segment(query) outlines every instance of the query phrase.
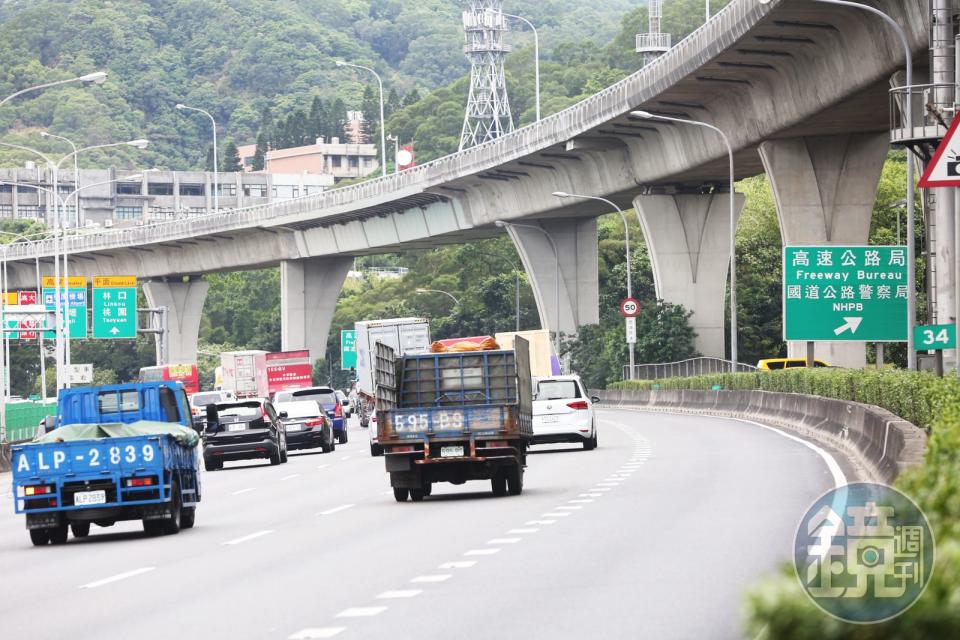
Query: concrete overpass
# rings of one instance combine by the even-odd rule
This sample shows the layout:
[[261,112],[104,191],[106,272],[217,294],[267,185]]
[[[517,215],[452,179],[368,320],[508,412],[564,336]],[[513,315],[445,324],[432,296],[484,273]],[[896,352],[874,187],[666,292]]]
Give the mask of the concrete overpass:
[[[152,281],[144,287],[151,303],[171,308],[173,362],[193,360],[206,286],[202,273],[281,265],[284,346],[323,353],[337,295],[354,256],[468,241],[500,233],[492,222],[501,219],[539,225],[553,236],[561,255],[560,312],[556,318],[554,256],[544,235],[530,230],[510,230],[533,285],[540,314],[549,329],[567,332],[598,320],[596,216],[609,212],[593,202],[560,201],[549,194],[558,190],[604,196],[638,211],[652,257],[658,296],[691,308],[701,353],[723,356],[724,297],[727,268],[726,151],[718,138],[701,128],[636,120],[629,115],[635,109],[709,122],[730,133],[739,179],[766,171],[773,185],[784,243],[839,244],[867,242],[875,191],[889,142],[888,90],[891,76],[905,62],[897,37],[882,22],[861,12],[804,0],[736,0],[657,61],[582,102],[499,139],[391,176],[283,203],[170,222],[70,237],[66,244],[75,274],[133,274]],[[927,0],[878,0],[874,4],[904,25],[918,54],[927,48]],[[13,247],[13,284],[31,287],[33,248]],[[862,346],[824,347],[817,356],[852,367],[864,363]],[[52,247],[46,242],[35,249],[51,264]]]

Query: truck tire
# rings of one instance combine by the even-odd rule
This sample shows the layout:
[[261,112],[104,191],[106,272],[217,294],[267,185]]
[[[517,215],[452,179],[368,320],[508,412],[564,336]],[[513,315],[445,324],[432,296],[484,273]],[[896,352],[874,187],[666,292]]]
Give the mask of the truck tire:
[[422,502],[426,495],[426,491],[423,489],[411,489],[409,492],[411,501],[416,502]]
[[68,525],[64,523],[55,527],[48,529],[48,533],[51,544],[56,545],[66,544],[68,536]]
[[72,533],[75,538],[84,538],[89,535],[91,523],[89,522],[70,522],[70,528]]
[[170,513],[169,517],[161,521],[161,529],[164,534],[169,535],[173,535],[179,533],[182,523],[182,512],[183,514],[182,500],[178,482],[174,479],[171,483],[171,496]]
[[393,492],[396,502],[403,502],[407,501],[410,492],[407,488],[402,488],[394,487]]
[[384,455],[383,447],[377,444],[370,443],[370,452],[372,457],[379,457]]
[[522,494],[523,485],[524,467],[519,464],[509,468],[506,474],[506,478],[508,487],[509,494],[514,496]]
[[195,523],[196,507],[184,507],[181,511],[181,529],[192,529]]
[[49,544],[50,540],[49,531],[46,529],[30,529],[29,533],[31,541],[34,546],[45,546]]
[[502,470],[498,468],[491,479],[491,483],[493,495],[497,497],[501,497],[507,495],[507,476]]

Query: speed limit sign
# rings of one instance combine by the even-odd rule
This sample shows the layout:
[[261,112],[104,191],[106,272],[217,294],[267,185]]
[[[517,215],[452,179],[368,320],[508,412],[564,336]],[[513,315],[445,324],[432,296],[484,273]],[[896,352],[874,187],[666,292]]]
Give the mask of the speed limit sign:
[[634,318],[638,316],[640,312],[640,304],[638,300],[634,298],[626,298],[620,302],[620,314],[628,318]]

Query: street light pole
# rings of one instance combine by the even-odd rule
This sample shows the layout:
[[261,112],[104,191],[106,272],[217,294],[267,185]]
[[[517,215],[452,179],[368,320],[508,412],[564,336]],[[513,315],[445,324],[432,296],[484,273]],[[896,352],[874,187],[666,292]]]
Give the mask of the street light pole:
[[[625,236],[626,264],[627,273],[626,278],[626,288],[627,286],[626,298],[633,297],[631,258],[628,221],[625,214],[619,206],[610,200],[602,197],[578,194],[573,194],[559,191],[553,193],[554,196],[562,199],[571,198],[576,198],[593,200],[605,203],[615,209],[619,214],[624,224]],[[634,375],[635,359],[635,342],[628,342],[629,356],[629,372],[628,379],[632,380]]]
[[213,151],[214,161],[214,174],[213,197],[214,207],[215,213],[220,213],[219,202],[219,184],[218,171],[219,159],[217,145],[217,129],[216,122],[212,115],[207,111],[201,108],[191,107],[181,103],[177,103],[174,107],[179,110],[186,110],[199,112],[207,116],[211,122],[212,128]]
[[733,151],[727,135],[718,127],[701,121],[683,119],[654,114],[644,111],[633,111],[631,115],[645,119],[659,120],[698,126],[709,129],[720,135],[727,150],[728,155],[729,185],[729,217],[730,285],[730,346],[731,361],[735,372],[738,364],[738,340],[736,261],[736,233],[737,223],[735,199],[735,176]]
[[541,116],[540,69],[539,38],[537,30],[531,21],[521,16],[502,12],[502,15],[508,18],[512,18],[523,22],[530,27],[534,35],[535,55],[535,91],[536,113],[536,120],[540,122]]
[[79,82],[97,84],[103,84],[107,78],[107,72],[100,71],[73,78],[37,85],[20,90],[8,96],[0,101],[0,106],[12,99],[27,93],[61,85]]
[[350,67],[364,70],[373,74],[377,81],[379,89],[380,133],[381,141],[382,177],[387,175],[386,146],[384,111],[384,103],[383,84],[380,75],[372,68],[343,61],[338,60],[334,63],[339,67]]
[[442,294],[447,296],[453,300],[455,306],[459,306],[460,302],[455,296],[450,293],[446,291],[433,289],[418,288],[414,291],[419,294],[432,293],[437,293]]
[[555,319],[556,325],[554,335],[554,347],[556,355],[559,361],[560,355],[560,345],[559,341],[560,331],[560,283],[561,275],[559,255],[556,245],[551,235],[543,228],[531,225],[513,223],[502,220],[498,220],[493,224],[500,228],[507,228],[514,227],[535,230],[545,235],[549,242],[555,256],[556,265],[555,282]]

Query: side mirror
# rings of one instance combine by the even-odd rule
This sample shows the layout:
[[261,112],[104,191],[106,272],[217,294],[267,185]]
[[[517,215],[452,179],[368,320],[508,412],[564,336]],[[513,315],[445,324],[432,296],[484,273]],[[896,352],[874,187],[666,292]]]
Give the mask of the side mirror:
[[48,433],[56,428],[57,425],[56,422],[57,419],[55,415],[50,416],[46,416],[43,422],[44,432]]
[[289,417],[288,412],[284,411],[280,411],[282,412],[279,412],[278,417],[281,419],[285,419]]
[[601,401],[600,397],[596,396],[592,396],[591,398],[591,402],[594,403],[600,403]]

